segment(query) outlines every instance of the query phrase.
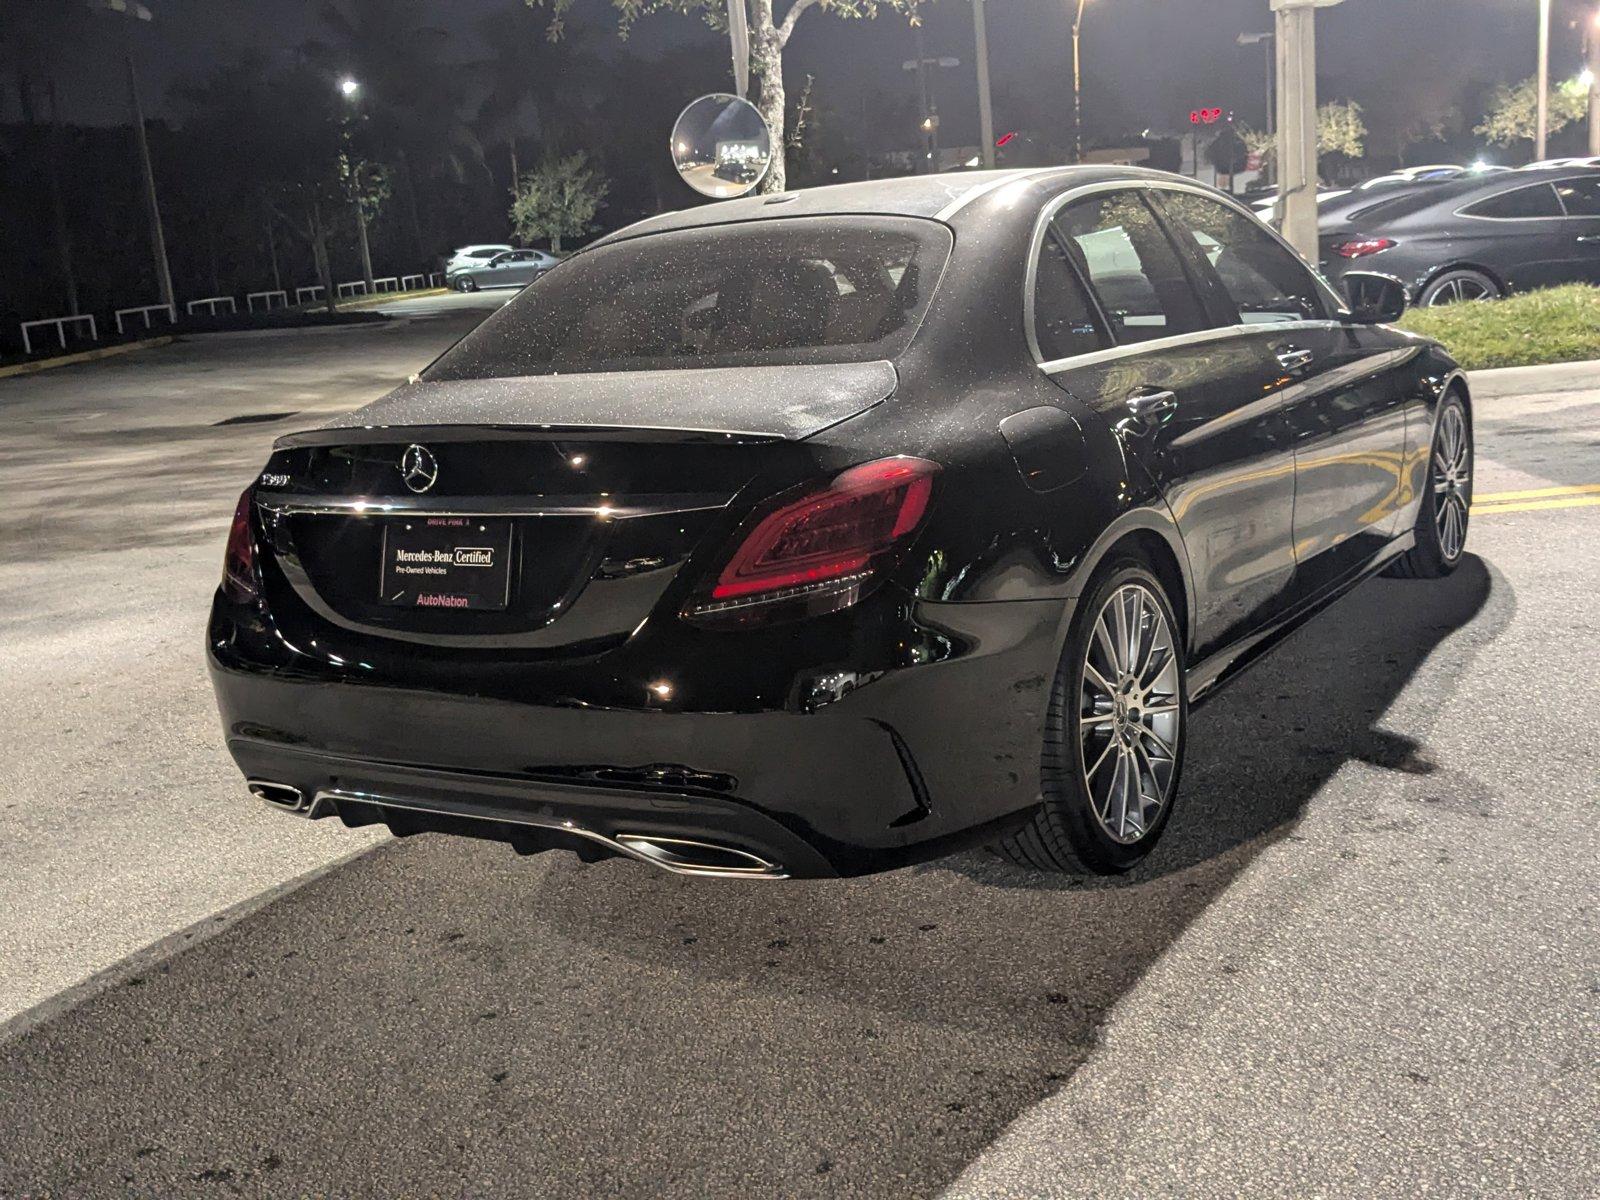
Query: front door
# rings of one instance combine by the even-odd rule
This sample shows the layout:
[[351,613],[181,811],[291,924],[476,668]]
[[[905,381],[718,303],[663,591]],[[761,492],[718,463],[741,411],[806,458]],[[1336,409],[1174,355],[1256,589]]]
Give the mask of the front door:
[[1057,382],[1099,412],[1122,436],[1128,455],[1154,477],[1175,519],[1189,560],[1195,612],[1194,661],[1269,622],[1281,608],[1293,575],[1293,456],[1281,404],[1267,389],[1277,370],[1260,338],[1221,319],[1139,190],[1100,193],[1068,205],[1051,222],[1050,242],[1087,284],[1113,345],[1108,349],[1064,360],[1051,372]]
[[1179,241],[1199,256],[1202,271],[1210,272],[1276,371],[1269,385],[1294,440],[1293,551],[1298,568],[1295,595],[1309,595],[1378,552],[1393,538],[1403,497],[1406,438],[1404,402],[1392,369],[1410,350],[1393,348],[1392,340],[1377,330],[1339,324],[1328,296],[1299,258],[1258,222],[1217,199],[1192,193],[1162,193],[1163,211],[1179,233]]

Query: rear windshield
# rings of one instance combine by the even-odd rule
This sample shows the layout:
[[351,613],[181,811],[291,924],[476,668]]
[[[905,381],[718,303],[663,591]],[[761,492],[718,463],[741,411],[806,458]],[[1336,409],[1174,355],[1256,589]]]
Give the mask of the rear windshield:
[[429,381],[601,371],[862,361],[894,357],[904,350],[921,319],[952,245],[948,229],[932,221],[896,217],[774,219],[652,235],[598,247],[567,260],[524,291],[423,373]]

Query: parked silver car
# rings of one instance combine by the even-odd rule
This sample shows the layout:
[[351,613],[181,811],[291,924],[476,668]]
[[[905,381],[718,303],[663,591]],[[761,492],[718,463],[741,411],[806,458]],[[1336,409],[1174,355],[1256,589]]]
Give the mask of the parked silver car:
[[495,256],[483,265],[460,270],[453,276],[452,283],[458,290],[468,292],[482,289],[505,288],[519,288],[531,282],[560,261],[547,252],[529,249],[507,251]]

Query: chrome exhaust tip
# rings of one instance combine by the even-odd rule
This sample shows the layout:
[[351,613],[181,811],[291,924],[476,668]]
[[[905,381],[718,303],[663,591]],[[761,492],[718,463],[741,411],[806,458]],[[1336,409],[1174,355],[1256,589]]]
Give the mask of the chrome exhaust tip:
[[251,795],[285,812],[308,819],[316,819],[333,811],[332,802],[322,794],[309,798],[299,789],[287,784],[259,779],[246,779],[246,786]]
[[623,833],[618,833],[613,840],[633,856],[674,873],[725,878],[754,878],[781,879],[787,876],[782,867],[748,851],[723,845],[690,839]]

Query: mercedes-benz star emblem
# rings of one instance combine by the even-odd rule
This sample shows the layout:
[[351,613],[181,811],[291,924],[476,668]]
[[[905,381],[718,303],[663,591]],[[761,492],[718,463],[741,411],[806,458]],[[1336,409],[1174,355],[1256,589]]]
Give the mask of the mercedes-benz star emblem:
[[438,464],[432,452],[422,445],[412,444],[407,447],[400,460],[399,467],[404,483],[412,492],[421,493],[428,491],[436,482],[438,475]]

